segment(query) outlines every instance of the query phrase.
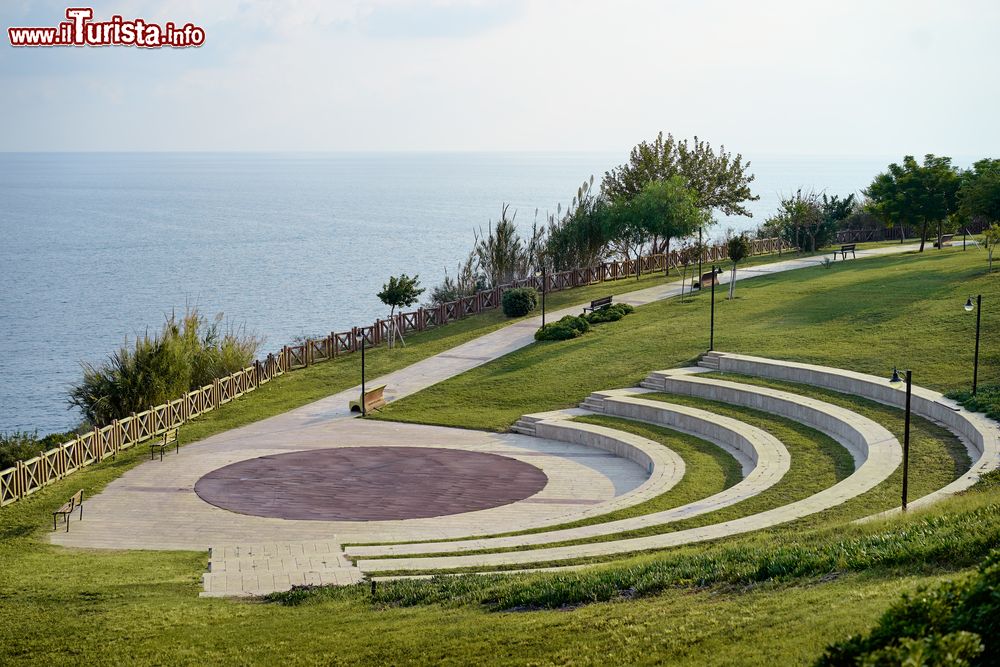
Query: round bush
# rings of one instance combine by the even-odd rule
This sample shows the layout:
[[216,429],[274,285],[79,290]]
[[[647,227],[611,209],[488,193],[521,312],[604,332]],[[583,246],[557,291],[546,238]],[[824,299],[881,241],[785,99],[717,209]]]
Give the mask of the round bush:
[[536,308],[538,298],[536,290],[532,288],[515,288],[504,292],[502,299],[502,310],[507,317],[518,317],[526,315]]
[[592,324],[615,321],[619,320],[626,315],[634,312],[634,308],[630,305],[621,303],[617,303],[592,312],[587,315],[586,319]]
[[547,340],[566,340],[578,337],[590,329],[590,325],[585,318],[568,315],[561,318],[558,322],[549,323],[537,330],[535,334],[535,339],[540,341]]

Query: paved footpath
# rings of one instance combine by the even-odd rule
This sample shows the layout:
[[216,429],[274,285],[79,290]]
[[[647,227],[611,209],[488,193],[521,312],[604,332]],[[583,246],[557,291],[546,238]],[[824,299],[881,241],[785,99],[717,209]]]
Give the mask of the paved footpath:
[[[541,316],[525,320],[482,336],[399,370],[369,381],[370,386],[386,385],[385,396],[390,402],[417,392],[517,350],[534,342],[534,333],[541,325]],[[281,427],[301,425],[311,425],[350,415],[347,407],[350,400],[356,400],[360,390],[360,385],[270,419]],[[738,281],[819,265],[835,257],[833,253],[802,258],[796,258],[737,269],[736,277]],[[680,280],[615,296],[616,301],[639,306],[677,296],[682,292]],[[917,244],[904,244],[857,251],[858,259],[903,253],[919,248]],[[547,320],[554,321],[566,315],[578,315],[589,302],[547,313]],[[718,277],[721,285],[730,283],[731,272],[727,270]],[[725,290],[719,290],[718,298],[725,295]]]

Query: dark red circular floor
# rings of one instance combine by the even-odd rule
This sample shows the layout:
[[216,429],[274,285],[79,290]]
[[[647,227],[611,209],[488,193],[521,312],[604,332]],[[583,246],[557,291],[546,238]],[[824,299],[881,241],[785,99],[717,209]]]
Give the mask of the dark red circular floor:
[[205,501],[221,508],[244,514],[287,519],[358,521],[424,518],[497,507],[529,497],[544,488],[548,480],[542,470],[523,462],[499,455],[454,449],[413,447],[347,447],[296,452],[250,459],[215,470],[198,480],[194,491]]

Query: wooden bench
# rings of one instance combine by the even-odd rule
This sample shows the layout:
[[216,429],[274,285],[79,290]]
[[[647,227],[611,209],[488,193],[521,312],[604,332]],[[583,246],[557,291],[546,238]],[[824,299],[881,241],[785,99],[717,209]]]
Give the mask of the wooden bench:
[[717,276],[721,273],[721,269],[717,271],[712,271],[702,274],[699,279],[695,279],[692,285],[693,288],[702,289],[707,286],[710,287],[715,284],[719,284]]
[[[351,412],[362,412],[366,413],[370,411],[379,409],[387,404],[383,394],[386,384],[368,389],[367,389],[359,400],[350,401],[349,408]],[[364,402],[364,408],[362,411],[362,399]]]
[[178,428],[173,428],[166,431],[161,438],[152,442],[150,446],[151,450],[151,460],[155,459],[155,452],[159,448],[160,459],[162,462],[164,451],[172,445],[175,446],[175,452],[179,454],[179,445]]
[[952,234],[943,234],[939,239],[934,242],[933,247],[938,248],[942,248],[946,244],[951,245],[954,235]]
[[584,307],[583,310],[585,314],[588,311],[594,311],[608,307],[612,304],[613,296],[608,296],[593,300],[592,300],[589,307]]
[[82,521],[83,509],[84,490],[80,489],[65,503],[57,510],[53,512],[53,530],[57,530],[57,517],[62,516],[66,525],[66,532],[69,532],[70,517],[75,510],[79,507],[80,517]]
[[836,260],[839,253],[845,261],[847,256],[848,251],[852,256],[852,258],[856,258],[855,249],[856,251],[856,244],[843,244],[838,252],[836,249],[834,252],[834,260]]

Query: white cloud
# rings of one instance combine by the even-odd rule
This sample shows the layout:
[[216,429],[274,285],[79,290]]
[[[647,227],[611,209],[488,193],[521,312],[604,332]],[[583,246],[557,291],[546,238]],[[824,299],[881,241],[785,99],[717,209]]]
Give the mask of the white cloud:
[[[743,152],[874,154],[924,153],[983,154],[1000,150],[1000,130],[991,119],[1000,95],[991,82],[1000,60],[992,43],[1000,6],[991,2],[795,2],[788,0],[695,3],[628,0],[538,0],[523,3],[397,0],[271,1],[122,0],[97,11],[165,20],[190,20],[206,27],[209,43],[199,52],[111,55],[69,81],[46,69],[33,80],[0,74],[0,82],[14,96],[30,97],[30,90],[45,89],[50,102],[35,109],[4,108],[4,121],[24,129],[0,138],[0,149],[97,148],[85,138],[60,133],[61,122],[84,114],[119,149],[236,150],[625,150],[662,129],[686,136],[694,134]],[[79,90],[102,89],[85,106],[72,103]]]

